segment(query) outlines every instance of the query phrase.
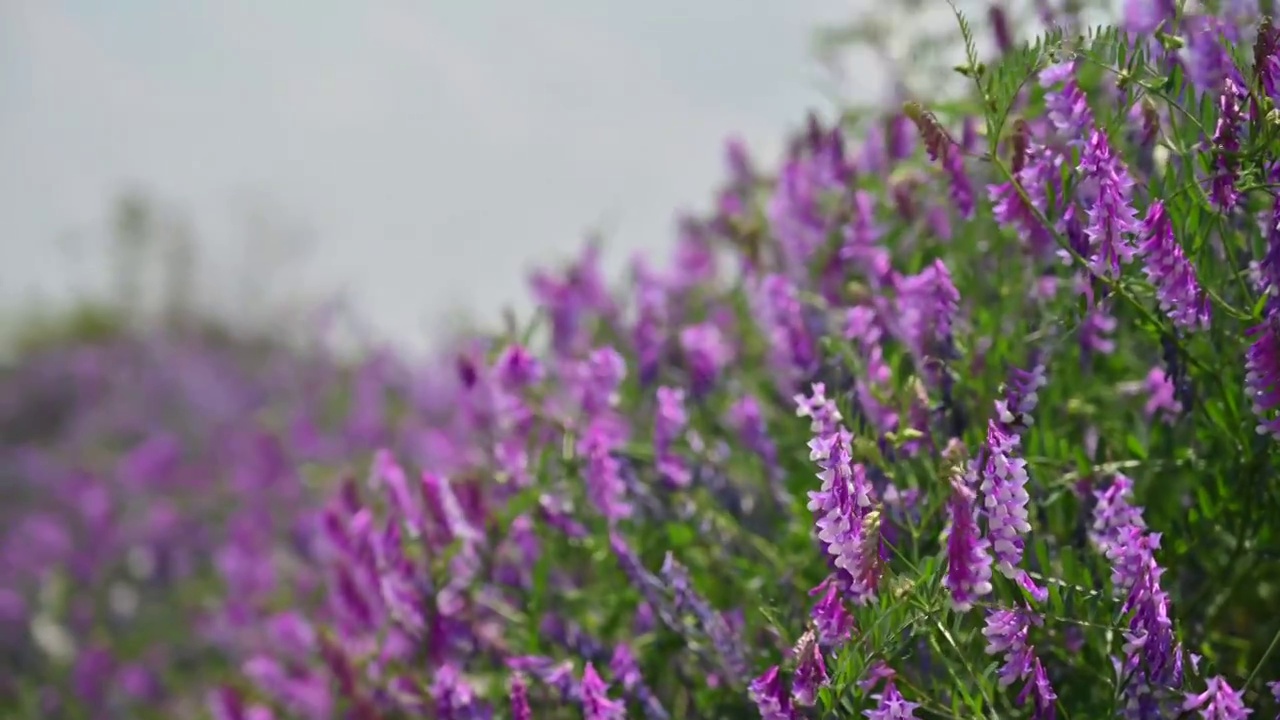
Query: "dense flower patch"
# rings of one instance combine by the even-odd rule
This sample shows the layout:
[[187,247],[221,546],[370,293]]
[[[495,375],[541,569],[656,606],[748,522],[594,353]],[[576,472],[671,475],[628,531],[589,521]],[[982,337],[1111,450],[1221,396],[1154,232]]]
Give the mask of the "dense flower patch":
[[[1280,33],[1253,8],[1227,2],[1219,15],[1130,1],[1121,29],[1062,28],[1015,48],[1000,17],[1000,58],[981,64],[964,19],[972,102],[907,102],[901,111],[832,125],[813,117],[771,176],[734,144],[714,214],[684,223],[673,260],[659,268],[638,259],[623,289],[604,282],[595,249],[532,282],[539,313],[529,327],[472,339],[422,370],[378,356],[352,370],[294,357],[246,369],[206,349],[120,347],[33,358],[11,387],[35,388],[43,372],[82,400],[53,436],[6,448],[19,501],[6,504],[0,626],[19,672],[8,686],[28,711],[104,718],[167,702],[164,718],[200,710],[219,720],[543,717],[627,718],[1238,718],[1275,713],[1280,674],[1280,501],[1276,441],[1280,436],[1280,164]],[[51,627],[73,637],[58,654]]]

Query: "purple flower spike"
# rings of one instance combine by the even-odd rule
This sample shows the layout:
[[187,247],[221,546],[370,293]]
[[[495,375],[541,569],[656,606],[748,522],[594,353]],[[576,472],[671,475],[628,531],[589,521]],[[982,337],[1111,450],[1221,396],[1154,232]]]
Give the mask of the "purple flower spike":
[[1112,148],[1105,133],[1097,128],[1089,136],[1078,170],[1086,176],[1096,195],[1088,208],[1089,221],[1084,230],[1089,242],[1089,265],[1094,272],[1107,277],[1119,277],[1122,266],[1132,261],[1136,251],[1129,236],[1141,230],[1131,200],[1131,193],[1134,183],[1118,154]]
[[913,720],[917,717],[914,712],[920,704],[906,701],[903,697],[892,680],[889,680],[879,697],[878,706],[874,709],[864,711],[863,714],[870,720]]
[[1236,156],[1240,150],[1240,137],[1244,122],[1241,105],[1246,95],[1233,79],[1226,79],[1218,102],[1219,116],[1212,141],[1214,157],[1214,173],[1211,184],[1210,196],[1216,209],[1225,213],[1235,208],[1241,199],[1236,186],[1238,170],[1238,160]]
[[797,705],[808,707],[814,704],[817,698],[817,692],[829,682],[829,678],[822,652],[814,635],[810,631],[798,642],[799,658],[792,684],[792,697]]
[[626,707],[622,702],[610,699],[607,694],[607,687],[596,671],[591,663],[587,663],[583,671],[580,689],[584,716],[584,720],[623,720],[626,715]]
[[986,649],[988,655],[1004,655],[1004,664],[999,671],[999,684],[1003,687],[1030,676],[1036,663],[1034,651],[1028,640],[1028,634],[1031,626],[1038,618],[1025,609],[1003,609],[991,612],[987,617],[983,633],[988,642]]
[[1199,694],[1188,694],[1183,705],[1183,711],[1198,710],[1201,717],[1205,720],[1245,720],[1253,711],[1243,706],[1243,690],[1233,690],[1223,677],[1218,676],[1209,679],[1206,690]]
[[532,712],[529,703],[526,684],[520,674],[514,674],[511,680],[510,693],[511,716],[513,720],[532,720]]
[[944,582],[951,594],[951,606],[960,613],[969,610],[975,601],[991,592],[992,562],[988,543],[980,534],[975,511],[976,497],[972,489],[963,482],[953,482],[951,500],[949,504],[949,525],[947,531],[947,570]]
[[795,720],[798,716],[791,703],[790,695],[785,686],[778,666],[774,665],[762,675],[752,680],[749,686],[749,696],[756,705],[760,713],[762,720]]

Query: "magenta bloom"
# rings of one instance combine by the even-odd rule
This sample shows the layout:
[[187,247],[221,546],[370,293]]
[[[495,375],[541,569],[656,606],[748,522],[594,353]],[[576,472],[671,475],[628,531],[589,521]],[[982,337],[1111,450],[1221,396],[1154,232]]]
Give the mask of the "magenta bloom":
[[812,706],[816,700],[818,690],[826,685],[830,681],[821,649],[813,636],[810,634],[800,640],[799,658],[792,684],[792,697],[797,705]]
[[790,695],[785,686],[778,666],[775,665],[763,674],[752,680],[749,686],[749,696],[756,705],[760,713],[762,720],[792,720],[799,717],[791,703]]
[[896,687],[891,678],[886,684],[884,690],[880,693],[878,706],[874,709],[864,711],[863,714],[870,720],[914,720],[916,717],[914,713],[915,709],[919,707],[918,703],[906,701]]
[[1089,242],[1089,262],[1091,270],[1103,276],[1118,277],[1124,264],[1131,262],[1136,251],[1129,236],[1141,230],[1131,200],[1131,191],[1134,183],[1118,154],[1112,148],[1104,131],[1096,129],[1089,136],[1078,170],[1086,176],[1094,193],[1093,201],[1087,206],[1089,221],[1084,230]]
[[988,423],[987,439],[984,448],[985,461],[981,473],[981,484],[988,527],[988,537],[999,571],[1008,577],[1016,577],[1016,566],[1021,562],[1024,549],[1024,536],[1031,531],[1027,507],[1028,503],[1026,461],[1016,455],[1020,437],[1004,430],[993,420]]
[[1036,660],[1033,649],[1028,640],[1029,630],[1033,623],[1038,623],[1039,619],[1026,609],[1004,609],[993,611],[987,616],[983,634],[987,639],[986,654],[991,655],[1004,655],[1004,663],[999,672],[999,683],[1002,687],[1010,685],[1016,681],[1031,676]]
[[971,608],[973,602],[991,592],[992,560],[988,543],[980,534],[975,512],[976,497],[973,491],[965,483],[953,482],[951,499],[949,505],[949,524],[946,532],[947,540],[947,569],[944,583],[951,594],[950,603],[955,610],[963,612]]
[[1277,327],[1280,322],[1280,306],[1273,300],[1268,303],[1267,315],[1262,323],[1248,330],[1245,334],[1253,340],[1246,353],[1245,363],[1246,371],[1246,392],[1253,412],[1259,421],[1256,429],[1259,434],[1269,434],[1280,440],[1280,415],[1275,411],[1280,405],[1280,332]]
[[1160,200],[1152,202],[1142,226],[1139,252],[1146,260],[1145,275],[1156,289],[1161,308],[1176,325],[1187,330],[1205,329],[1209,326],[1210,314],[1208,298],[1198,282],[1194,268],[1184,254],[1180,245],[1174,236],[1172,224]]
[[1218,676],[1209,679],[1205,691],[1198,694],[1187,694],[1183,707],[1184,711],[1197,710],[1203,720],[1245,720],[1253,711],[1243,706],[1243,690],[1233,690],[1223,677]]
[[587,663],[583,671],[580,690],[584,716],[584,720],[623,720],[626,716],[625,703],[608,698],[607,687],[596,671],[591,663]]
[[1214,172],[1211,184],[1210,197],[1215,207],[1222,212],[1229,212],[1239,203],[1240,195],[1236,188],[1238,160],[1235,155],[1241,150],[1240,137],[1244,121],[1241,105],[1246,93],[1230,78],[1223,80],[1223,88],[1218,102],[1219,116],[1212,141],[1214,156]]

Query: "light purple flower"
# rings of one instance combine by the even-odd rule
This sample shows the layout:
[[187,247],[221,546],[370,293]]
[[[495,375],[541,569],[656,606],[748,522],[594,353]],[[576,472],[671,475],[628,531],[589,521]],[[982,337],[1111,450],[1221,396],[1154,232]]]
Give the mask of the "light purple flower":
[[987,541],[981,537],[975,511],[976,497],[968,482],[952,482],[952,496],[948,506],[949,520],[946,532],[947,552],[947,568],[944,583],[949,591],[951,606],[960,613],[971,608],[974,602],[992,591],[992,559]]
[[582,675],[581,686],[581,699],[584,716],[584,720],[623,720],[626,715],[625,703],[608,698],[607,687],[594,668],[593,664],[589,662],[585,665]]
[[762,720],[794,720],[799,717],[792,705],[790,695],[785,686],[778,666],[775,665],[763,674],[752,680],[749,686],[749,696],[756,705],[760,713]]
[[1208,680],[1206,690],[1198,694],[1187,694],[1183,707],[1184,711],[1197,710],[1203,720],[1245,720],[1253,711],[1243,705],[1243,691],[1233,690],[1223,677],[1217,676]]
[[906,701],[898,690],[894,682],[889,680],[878,698],[878,706],[874,709],[866,710],[862,713],[870,720],[914,720],[916,717],[914,713],[915,709],[919,707],[918,703]]

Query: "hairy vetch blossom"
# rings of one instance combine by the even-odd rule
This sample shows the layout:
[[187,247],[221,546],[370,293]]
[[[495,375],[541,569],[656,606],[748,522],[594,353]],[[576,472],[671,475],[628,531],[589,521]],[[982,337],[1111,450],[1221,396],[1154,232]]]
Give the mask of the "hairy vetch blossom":
[[1076,66],[1073,60],[1048,67],[1040,72],[1039,81],[1042,87],[1046,89],[1045,100],[1048,118],[1063,138],[1073,145],[1082,145],[1084,140],[1094,129],[1094,120],[1087,96],[1076,80]]
[[522,676],[518,673],[512,676],[510,684],[510,696],[511,716],[512,720],[532,720],[532,711],[529,704],[527,688]]
[[815,338],[805,320],[805,308],[800,300],[797,287],[784,275],[766,275],[754,284],[751,296],[753,312],[771,348],[771,361],[784,379],[783,385],[789,392],[792,388],[791,383],[808,376],[813,370],[819,357]]
[[784,684],[779,667],[775,665],[760,676],[751,681],[748,692],[751,699],[756,705],[762,720],[794,720],[799,717],[791,702],[790,694]]
[[953,481],[951,499],[948,506],[948,525],[946,531],[947,557],[947,568],[944,583],[950,593],[950,604],[956,610],[961,612],[969,610],[975,601],[991,592],[992,561],[987,540],[981,537],[975,512],[976,496],[972,489],[962,481]]
[[1258,420],[1256,429],[1259,434],[1268,434],[1280,441],[1280,413],[1276,412],[1280,404],[1280,299],[1268,299],[1263,321],[1245,332],[1252,341],[1245,355],[1246,391],[1253,413]]
[[881,568],[880,556],[879,513],[873,510],[872,489],[862,464],[852,464],[851,434],[842,427],[830,435],[821,435],[810,441],[811,458],[817,461],[822,469],[817,476],[823,481],[819,490],[809,492],[808,508],[815,513],[818,539],[842,576],[853,602],[862,605],[874,598]]
[[878,696],[878,704],[876,708],[862,711],[869,720],[913,720],[917,717],[914,712],[920,704],[907,701],[898,690],[895,684],[891,678]]
[[1152,367],[1142,384],[1148,398],[1143,409],[1144,414],[1149,420],[1158,417],[1163,421],[1170,424],[1176,421],[1184,409],[1181,402],[1178,398],[1178,389],[1162,367]]
[[1206,690],[1198,694],[1187,693],[1182,709],[1186,711],[1197,710],[1203,720],[1245,720],[1253,711],[1243,705],[1243,690],[1233,690],[1223,677],[1217,676],[1208,680]]
[[812,706],[816,700],[818,690],[825,686],[830,680],[821,649],[812,631],[808,631],[797,643],[797,651],[798,661],[792,681],[792,697],[795,703],[801,706]]
[[1241,149],[1240,138],[1244,123],[1241,104],[1246,94],[1235,81],[1229,78],[1224,80],[1221,94],[1218,101],[1219,116],[1212,139],[1214,170],[1209,194],[1215,208],[1222,212],[1227,212],[1235,208],[1241,198],[1236,187],[1239,161],[1237,156]]
[[1166,32],[1173,29],[1167,25],[1174,20],[1177,8],[1174,0],[1125,0],[1123,10],[1121,27],[1128,32],[1140,35],[1146,35],[1152,33],[1164,23]]
[[[793,398],[797,406],[796,417],[807,417],[811,418],[810,429],[816,438],[810,442],[811,451],[818,438],[834,437],[843,418],[834,401],[826,397],[826,385],[820,382],[811,384],[811,395],[796,394]],[[811,454],[811,459],[818,459]]]
[[747,449],[756,454],[771,470],[771,476],[776,474],[775,469],[778,462],[778,453],[776,444],[769,435],[759,402],[754,396],[745,396],[734,402],[727,414],[727,422]]
[[1121,266],[1132,261],[1135,251],[1130,236],[1140,229],[1131,200],[1131,191],[1134,183],[1121,159],[1111,146],[1104,131],[1097,128],[1090,133],[1078,169],[1090,183],[1093,197],[1087,208],[1089,221],[1083,230],[1089,241],[1089,254],[1087,258],[1091,269],[1100,275],[1114,278],[1120,276]]
[[1004,655],[1004,663],[998,672],[999,684],[1003,687],[1009,686],[1018,680],[1032,676],[1036,660],[1033,648],[1028,639],[1031,626],[1040,622],[1039,616],[1024,608],[994,610],[988,614],[982,634],[987,640],[986,655]]
[[1057,696],[1050,683],[1043,665],[1038,657],[1033,660],[1033,669],[1031,677],[1019,695],[1018,701],[1020,705],[1025,705],[1028,699],[1032,699],[1032,720],[1052,720],[1056,717],[1055,704]]
[[609,698],[607,694],[607,687],[594,668],[593,664],[589,662],[584,667],[580,688],[581,700],[585,720],[623,720],[626,716],[626,708],[624,703]]
[[578,442],[577,451],[584,460],[582,471],[588,497],[600,513],[611,522],[630,516],[633,507],[626,501],[626,485],[621,476],[621,465],[614,453],[620,443],[611,425],[596,420],[588,426],[583,436]]
[[1162,572],[1153,555],[1160,545],[1160,534],[1148,532],[1140,510],[1132,504],[1132,480],[1117,474],[1109,488],[1097,492],[1090,540],[1102,550],[1112,565],[1112,582],[1114,595],[1125,598],[1121,612],[1128,618],[1128,629],[1124,634],[1122,671],[1133,676],[1126,690],[1126,704],[1134,709],[1162,707],[1167,699],[1167,690],[1179,682],[1181,653],[1175,644],[1169,598],[1160,586]]
[[689,612],[698,622],[722,661],[726,671],[734,675],[745,673],[747,666],[738,637],[723,615],[715,610],[708,601],[693,588],[686,568],[675,559],[669,551],[660,572],[675,600],[676,612]]
[[695,396],[703,394],[712,388],[720,375],[733,358],[733,349],[721,330],[713,323],[707,322],[686,327],[679,333],[679,344],[684,357],[691,382],[691,389]]
[[1174,235],[1172,224],[1161,200],[1154,200],[1142,224],[1140,245],[1138,251],[1146,261],[1144,271],[1148,279],[1156,289],[1160,307],[1177,326],[1189,330],[1208,328],[1210,317],[1208,298],[1198,282],[1194,269]]
[[643,260],[637,258],[632,269],[635,298],[636,316],[631,329],[631,338],[636,356],[637,373],[642,384],[652,383],[657,377],[667,349],[669,310],[668,304],[670,296],[664,281],[654,273]]
[[840,591],[839,585],[829,578],[812,590],[809,594],[822,593],[823,597],[813,608],[811,615],[820,647],[832,647],[842,644],[851,637],[855,618],[846,609]]
[[988,422],[987,438],[983,450],[984,462],[981,469],[981,488],[987,521],[988,538],[997,566],[1001,573],[1011,578],[1017,576],[1017,565],[1021,562],[1024,549],[1024,537],[1031,529],[1028,519],[1028,503],[1026,461],[1016,455],[1020,437],[1005,430],[994,419]]
[[950,182],[951,197],[963,219],[972,219],[975,209],[975,195],[973,187],[965,168],[963,154],[957,150],[947,155],[943,163]]
[[1240,40],[1236,29],[1221,19],[1210,15],[1200,14],[1184,17],[1185,29],[1184,34],[1185,44],[1178,55],[1187,79],[1196,90],[1203,93],[1217,93],[1222,89],[1224,81],[1229,79],[1243,87],[1243,80],[1235,64],[1228,47],[1229,43]]
[[691,482],[692,474],[685,460],[672,450],[673,445],[688,424],[688,417],[685,407],[685,396],[683,388],[659,387],[656,393],[657,407],[655,416],[654,439],[656,462],[660,474],[670,484],[677,487],[685,487]]

